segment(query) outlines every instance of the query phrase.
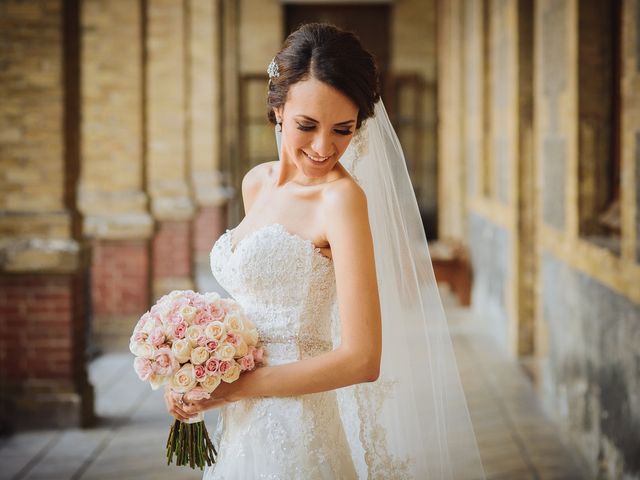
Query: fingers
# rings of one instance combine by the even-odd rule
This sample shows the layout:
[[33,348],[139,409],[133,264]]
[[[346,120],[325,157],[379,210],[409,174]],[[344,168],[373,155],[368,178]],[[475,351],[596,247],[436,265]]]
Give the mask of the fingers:
[[177,419],[184,422],[196,414],[186,411],[186,405],[180,405],[178,399],[177,401],[172,393],[166,393],[165,396],[165,404],[167,409],[169,413]]

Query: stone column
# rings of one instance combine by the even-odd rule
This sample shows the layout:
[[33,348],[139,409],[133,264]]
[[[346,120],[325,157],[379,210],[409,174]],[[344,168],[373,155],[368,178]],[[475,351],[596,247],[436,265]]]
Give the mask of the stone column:
[[438,233],[440,238],[464,238],[466,234],[465,176],[464,147],[461,141],[464,137],[465,125],[463,87],[462,79],[465,66],[462,61],[462,23],[463,3],[459,0],[446,1],[440,0],[437,5],[439,22],[437,43],[439,51],[438,60],[438,114],[439,118],[437,135],[438,153]]
[[198,0],[190,0],[187,4],[188,78],[188,118],[189,126],[187,148],[189,154],[191,179],[195,203],[198,209],[193,221],[194,249],[198,264],[208,265],[208,255],[214,242],[227,226],[227,214],[228,190],[223,184],[223,177],[221,171],[221,79],[221,55],[222,51],[221,32],[222,25],[220,1],[203,2]]
[[92,243],[91,287],[93,312],[93,338],[97,347],[103,349],[126,349],[133,326],[138,317],[148,309],[150,300],[149,241],[152,234],[153,220],[147,210],[147,196],[144,190],[143,110],[143,71],[142,10],[139,2],[84,0],[82,11],[83,39],[82,58],[82,173],[79,190],[79,207],[84,214],[83,233]]
[[239,53],[241,45],[239,35],[239,3],[235,0],[222,0],[222,37],[223,41],[222,64],[223,93],[222,112],[222,170],[227,177],[230,185],[235,189],[230,192],[233,197],[229,204],[229,221],[233,224],[239,223],[243,216],[243,209],[240,188],[242,178],[241,174],[239,146],[240,141],[239,118],[240,109],[239,104]]
[[0,5],[0,43],[11,48],[3,48],[0,80],[0,248],[0,431],[18,427],[75,427],[88,425],[93,420],[93,389],[87,378],[85,356],[86,312],[84,308],[87,296],[88,256],[81,239],[80,217],[75,207],[77,178],[79,170],[79,6],[77,1],[3,1]]
[[192,233],[191,224],[194,214],[194,203],[190,192],[187,150],[188,129],[186,112],[188,107],[186,60],[185,10],[182,2],[163,0],[147,0],[146,71],[145,133],[147,160],[146,180],[151,202],[151,211],[157,223],[152,249],[152,261],[153,283],[152,296],[154,300],[173,289],[194,289],[192,258]]

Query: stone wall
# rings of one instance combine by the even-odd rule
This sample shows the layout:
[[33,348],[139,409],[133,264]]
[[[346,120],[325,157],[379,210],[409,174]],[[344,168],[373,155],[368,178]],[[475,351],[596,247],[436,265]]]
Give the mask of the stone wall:
[[222,184],[221,164],[222,36],[223,11],[230,2],[164,1],[47,0],[30,2],[12,1],[0,2],[0,42],[5,45],[0,73],[0,325],[0,430],[21,426],[80,426],[92,422],[93,396],[84,366],[92,354],[108,349],[126,349],[134,322],[163,294],[175,288],[194,288],[194,262],[207,261],[211,246],[227,225],[226,206],[228,191]]
[[17,426],[54,425],[87,425],[93,421],[93,390],[88,381],[85,363],[87,316],[84,300],[87,294],[88,249],[80,234],[81,227],[75,203],[77,178],[79,170],[79,102],[78,93],[79,45],[77,40],[79,7],[77,2],[47,1],[26,2],[9,1],[0,3],[0,43],[12,46],[4,49],[0,78],[0,245],[0,432]]
[[[638,356],[640,305],[639,213],[640,209],[640,126],[640,1],[622,0],[620,45],[615,48],[615,29],[603,20],[615,17],[613,9],[598,13],[605,3],[574,0],[506,1],[488,0],[480,2],[439,2],[439,35],[440,179],[442,210],[450,217],[442,219],[441,230],[468,243],[474,268],[473,305],[492,335],[528,368],[550,413],[560,421],[568,442],[573,443],[597,478],[640,478],[638,455],[640,413]],[[619,146],[620,179],[617,205],[611,204],[610,177],[615,173],[615,141]],[[617,232],[593,227],[605,212],[620,226]],[[611,53],[618,47],[621,54],[620,72],[612,79],[607,77],[613,69]],[[608,125],[609,134],[598,126]]]

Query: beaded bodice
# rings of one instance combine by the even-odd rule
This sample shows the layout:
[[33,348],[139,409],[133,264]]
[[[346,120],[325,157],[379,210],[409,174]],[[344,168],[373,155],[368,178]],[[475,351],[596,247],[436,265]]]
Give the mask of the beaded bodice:
[[281,224],[273,223],[259,228],[233,244],[232,237],[233,229],[227,229],[215,243],[210,253],[211,271],[221,286],[243,306],[245,312],[256,325],[260,340],[265,344],[268,364],[285,363],[316,355],[332,349],[332,310],[335,306],[335,278],[332,260],[324,255],[311,241],[289,232]]

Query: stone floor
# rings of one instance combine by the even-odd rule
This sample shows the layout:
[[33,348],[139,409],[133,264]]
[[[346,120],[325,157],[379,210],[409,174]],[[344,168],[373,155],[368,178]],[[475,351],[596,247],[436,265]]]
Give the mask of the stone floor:
[[[114,353],[99,357],[90,364],[90,377],[96,392],[96,410],[100,419],[99,425],[91,429],[43,430],[22,433],[0,440],[0,479],[197,479],[202,474],[187,467],[165,466],[164,447],[171,419],[165,412],[161,391],[152,391],[147,384],[139,381],[133,371],[130,353]],[[513,479],[586,479],[590,478],[581,468],[577,456],[561,442],[559,432],[554,425],[544,414],[529,380],[517,363],[506,358],[479,329],[479,322],[468,310],[459,306],[447,291],[443,289],[443,296],[462,378],[487,477],[492,480]],[[199,284],[201,292],[218,289],[204,269]],[[211,429],[215,424],[215,412],[207,413],[207,422]]]

